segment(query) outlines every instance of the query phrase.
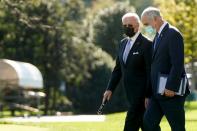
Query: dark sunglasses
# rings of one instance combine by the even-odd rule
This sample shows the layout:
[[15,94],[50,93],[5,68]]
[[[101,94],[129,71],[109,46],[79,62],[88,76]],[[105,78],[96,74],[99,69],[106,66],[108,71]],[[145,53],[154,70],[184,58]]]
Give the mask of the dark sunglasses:
[[133,25],[129,24],[127,25],[123,25],[124,29],[126,27],[133,28]]

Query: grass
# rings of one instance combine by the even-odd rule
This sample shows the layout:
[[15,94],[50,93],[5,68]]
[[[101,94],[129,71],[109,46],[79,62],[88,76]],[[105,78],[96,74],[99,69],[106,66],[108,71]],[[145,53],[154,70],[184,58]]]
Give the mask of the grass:
[[[111,114],[107,115],[106,118],[105,122],[86,122],[66,123],[5,123],[0,124],[0,130],[5,131],[50,131],[122,131],[124,126],[124,121],[126,114],[124,111],[123,113],[119,113]],[[194,102],[190,104],[191,105],[186,104],[186,130],[189,131],[197,131],[197,102]],[[164,118],[163,117],[161,124],[162,131],[170,131],[170,128],[168,123],[166,119]]]
[[3,131],[48,131],[50,130],[46,128],[42,128],[33,126],[16,125],[12,124],[14,125],[6,124],[4,125],[0,125],[0,130]]

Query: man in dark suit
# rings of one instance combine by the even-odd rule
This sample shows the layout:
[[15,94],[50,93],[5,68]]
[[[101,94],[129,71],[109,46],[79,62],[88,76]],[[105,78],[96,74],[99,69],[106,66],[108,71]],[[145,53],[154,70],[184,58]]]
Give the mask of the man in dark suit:
[[128,36],[122,40],[121,41],[119,47],[119,49],[116,60],[116,64],[114,68],[106,90],[104,94],[103,101],[103,102],[110,99],[121,78],[122,78],[128,101],[129,105],[129,109],[126,117],[124,131],[138,131],[140,127],[141,128],[142,128],[143,120],[143,116],[145,109],[144,100],[145,102],[145,96],[149,94],[146,91],[149,85],[150,66],[151,56],[151,42],[144,37],[139,31],[140,21],[138,15],[134,13],[126,13],[122,18],[122,22],[125,34]]
[[[148,32],[156,31],[156,35],[153,42],[152,51],[151,74],[152,95],[149,101],[147,109],[144,116],[144,126],[146,131],[156,131],[162,118],[165,115],[171,127],[171,131],[185,131],[185,116],[184,107],[185,97],[189,94],[188,81],[187,84],[186,91],[182,96],[177,94],[180,87],[181,79],[186,73],[184,67],[184,47],[183,38],[180,32],[174,27],[169,24],[161,17],[159,9],[153,7],[149,7],[144,10],[141,16],[142,23],[146,26],[145,30]],[[162,74],[167,75],[167,81],[165,87],[164,94],[158,94],[159,76]]]

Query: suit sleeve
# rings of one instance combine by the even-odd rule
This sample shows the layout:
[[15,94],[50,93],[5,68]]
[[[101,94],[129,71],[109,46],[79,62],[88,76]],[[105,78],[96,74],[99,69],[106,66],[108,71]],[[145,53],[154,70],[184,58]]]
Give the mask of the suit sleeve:
[[119,55],[117,55],[116,62],[116,64],[112,72],[110,79],[108,83],[106,91],[107,90],[109,90],[113,92],[117,86],[122,76],[122,74],[120,64],[120,60]]
[[179,89],[180,84],[181,80],[181,76],[183,71],[184,65],[184,45],[182,35],[177,32],[175,33],[174,33],[172,38],[171,41],[168,46],[169,46],[169,51],[171,66],[170,74],[169,74],[166,85],[166,89],[167,89],[177,92]]
[[148,97],[150,97],[152,93],[150,92],[152,92],[151,89],[152,91],[151,84],[150,74],[151,70],[151,65],[152,51],[152,43],[151,42],[147,42],[145,47],[144,58],[145,62],[146,74],[146,95],[145,93],[146,97],[150,98]]

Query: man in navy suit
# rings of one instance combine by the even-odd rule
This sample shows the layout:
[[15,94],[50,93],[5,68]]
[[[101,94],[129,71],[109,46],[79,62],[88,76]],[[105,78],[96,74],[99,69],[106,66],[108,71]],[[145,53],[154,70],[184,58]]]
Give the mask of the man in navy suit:
[[143,117],[145,109],[144,100],[145,102],[145,96],[148,95],[147,90],[149,86],[151,58],[151,42],[144,37],[139,31],[140,21],[138,15],[134,13],[127,13],[122,17],[122,21],[124,32],[127,36],[127,37],[122,40],[121,40],[118,53],[117,52],[116,64],[114,68],[110,79],[106,90],[103,97],[103,102],[110,99],[112,95],[120,80],[121,78],[123,81],[123,83],[127,98],[129,104],[129,108],[127,114],[125,122],[124,131],[138,131],[141,127],[143,131],[142,124],[143,126]]
[[[177,93],[180,87],[181,79],[186,73],[184,67],[184,47],[183,38],[180,32],[176,28],[172,26],[168,23],[161,17],[159,9],[152,7],[147,7],[143,12],[141,16],[142,23],[146,26],[145,30],[148,32],[156,31],[156,35],[153,42],[152,49],[151,75],[152,95],[149,102],[147,109],[144,116],[144,125],[145,131],[156,131],[161,130],[157,128],[163,116],[165,115],[170,125],[172,131],[185,131],[185,114],[184,107],[185,97],[189,94],[188,81],[187,84],[186,91],[183,96],[175,94]],[[158,94],[158,80],[161,73],[167,75],[167,81],[165,87],[164,94]]]

